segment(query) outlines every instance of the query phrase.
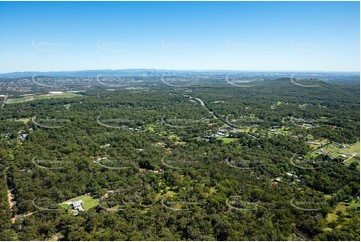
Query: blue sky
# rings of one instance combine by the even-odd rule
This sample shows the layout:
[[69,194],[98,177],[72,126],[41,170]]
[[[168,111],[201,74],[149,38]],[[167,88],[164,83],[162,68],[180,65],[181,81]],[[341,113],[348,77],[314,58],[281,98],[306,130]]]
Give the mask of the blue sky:
[[360,61],[360,10],[359,2],[155,2],[36,2],[32,3],[18,2],[0,2],[0,72],[31,71],[147,68],[189,70],[242,70],[291,71],[359,71]]

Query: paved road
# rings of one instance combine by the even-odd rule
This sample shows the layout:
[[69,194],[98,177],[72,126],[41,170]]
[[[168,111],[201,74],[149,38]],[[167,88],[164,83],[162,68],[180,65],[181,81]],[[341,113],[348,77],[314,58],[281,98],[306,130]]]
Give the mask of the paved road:
[[[199,98],[193,97],[189,95],[187,96],[191,98],[192,98],[200,102],[201,106],[205,107],[212,116],[214,118],[219,120],[224,124],[229,127],[237,129],[239,129],[239,126],[233,124],[229,122],[228,123],[228,119],[224,120],[216,115],[205,103],[204,101]],[[245,133],[249,136],[255,139],[259,139],[258,138],[254,136],[247,133]]]

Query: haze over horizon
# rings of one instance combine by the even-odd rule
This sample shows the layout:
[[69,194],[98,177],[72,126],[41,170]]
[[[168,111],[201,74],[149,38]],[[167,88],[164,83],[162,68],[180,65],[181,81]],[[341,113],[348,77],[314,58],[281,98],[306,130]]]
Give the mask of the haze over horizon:
[[71,71],[94,70],[150,69],[202,71],[220,70],[241,71],[261,71],[348,72],[359,72],[360,60],[359,2],[198,2],[108,2],[104,3],[90,2],[38,2],[34,3],[18,2],[0,2],[0,20],[2,27],[0,42],[0,73],[22,72]]
[[312,70],[298,70],[294,71],[290,70],[269,70],[271,71],[263,70],[232,70],[210,69],[203,69],[205,70],[197,69],[167,69],[147,68],[128,68],[124,69],[93,69],[85,70],[87,69],[81,70],[58,70],[40,71],[32,70],[26,71],[4,72],[0,72],[0,75],[9,75],[13,73],[51,73],[74,72],[94,72],[111,71],[109,72],[115,71],[113,72],[120,71],[137,71],[141,70],[148,71],[165,71],[188,72],[237,72],[241,73],[243,72],[248,73],[246,72],[255,73],[263,73],[261,72],[268,73],[293,73],[291,72],[298,73],[353,73],[358,74],[361,72],[359,71],[334,71]]

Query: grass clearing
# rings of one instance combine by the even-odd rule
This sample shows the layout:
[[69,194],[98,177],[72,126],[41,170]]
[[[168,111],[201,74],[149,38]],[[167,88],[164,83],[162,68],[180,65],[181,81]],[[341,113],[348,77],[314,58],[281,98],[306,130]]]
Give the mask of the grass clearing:
[[34,101],[47,99],[64,98],[69,98],[80,97],[83,95],[71,93],[63,93],[61,94],[46,94],[31,96],[22,97],[20,98],[8,99],[6,103],[9,104],[23,103],[26,102]]
[[173,134],[169,134],[171,135],[168,135],[168,139],[173,140],[179,140],[180,139],[177,135]]
[[99,203],[98,199],[94,199],[94,198],[88,195],[81,195],[83,196],[79,196],[66,201],[61,204],[61,206],[64,205],[70,207],[66,204],[63,203],[73,202],[78,200],[82,200],[84,202],[83,206],[85,211],[86,211],[92,208],[97,206]]
[[347,209],[349,209],[356,208],[360,206],[360,202],[355,200],[352,200],[351,203],[342,202],[338,203],[335,209],[332,213],[328,213],[327,217],[326,218],[327,222],[337,221],[338,216],[336,213],[339,211],[343,213],[343,214],[347,216],[348,214]]
[[155,200],[158,201],[159,201],[165,198],[171,198],[178,193],[172,191],[168,191],[164,194],[161,194],[159,192],[156,196]]
[[61,207],[65,209],[70,209],[70,206],[67,204],[60,204],[60,208]]
[[30,118],[21,118],[19,119],[14,120],[17,122],[22,122],[26,124],[30,121]]
[[315,148],[312,152],[307,155],[308,158],[314,158],[318,156],[318,152],[323,154],[328,155],[333,158],[342,158],[344,161],[344,165],[348,165],[355,161],[359,163],[360,156],[360,143],[359,141],[354,144],[350,145],[351,144],[346,144],[332,143],[325,146],[321,148],[318,146],[315,147],[311,145],[314,149]]
[[154,125],[152,124],[148,124],[150,125],[146,125],[145,128],[146,130],[151,132],[155,132],[154,127]]
[[282,127],[277,128],[273,128],[269,130],[272,135],[276,135],[277,134],[286,136],[290,134],[291,134],[289,127],[282,126]]
[[237,138],[217,138],[217,140],[221,140],[223,143],[228,144],[235,141],[240,140]]
[[351,146],[351,144],[348,148],[348,152],[352,153],[353,157],[346,160],[345,160],[344,164],[348,166],[349,165],[353,162],[358,162],[356,163],[360,164],[360,141],[357,142]]

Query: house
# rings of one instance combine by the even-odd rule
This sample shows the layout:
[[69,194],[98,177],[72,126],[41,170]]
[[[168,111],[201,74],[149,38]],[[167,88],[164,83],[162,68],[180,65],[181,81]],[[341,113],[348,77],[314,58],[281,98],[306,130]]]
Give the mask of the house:
[[0,136],[3,138],[10,139],[11,134],[9,133],[4,133]]
[[297,175],[295,175],[289,172],[286,172],[287,175],[291,177],[297,177]]
[[147,171],[148,170],[144,169],[140,168],[138,172],[141,174],[145,174]]
[[138,172],[141,174],[152,173],[159,173],[163,172],[163,169],[160,168],[156,170],[149,170],[140,168]]
[[282,179],[279,177],[274,178],[271,182],[274,186],[275,185],[279,183],[279,181],[280,183]]
[[97,159],[92,162],[94,163],[98,163],[103,160],[107,160],[109,158],[105,157],[101,157],[97,158]]
[[71,209],[79,211],[84,211],[83,205],[83,201],[81,200],[77,200],[79,201],[75,201],[70,204]]
[[26,138],[28,135],[29,134],[25,133],[20,135],[22,139],[26,139]]
[[[213,134],[209,137],[218,138],[223,137],[221,135],[217,134]],[[223,136],[224,136],[224,135],[223,134]]]
[[219,128],[219,133],[221,133],[225,134],[229,131],[228,130],[223,128]]
[[49,91],[49,94],[56,95],[62,94],[64,92],[60,91]]
[[28,137],[28,133],[24,130],[21,130],[18,132],[19,136],[18,134],[18,139],[23,141]]
[[220,132],[219,132],[216,134],[220,137],[225,137],[225,134]]

